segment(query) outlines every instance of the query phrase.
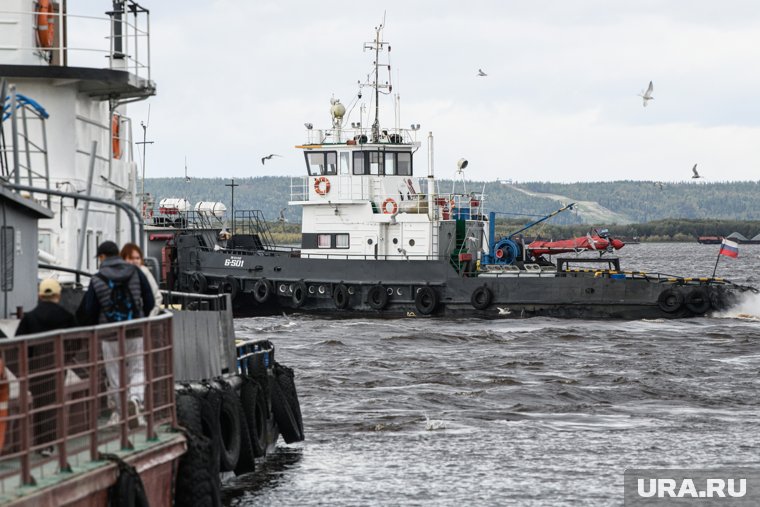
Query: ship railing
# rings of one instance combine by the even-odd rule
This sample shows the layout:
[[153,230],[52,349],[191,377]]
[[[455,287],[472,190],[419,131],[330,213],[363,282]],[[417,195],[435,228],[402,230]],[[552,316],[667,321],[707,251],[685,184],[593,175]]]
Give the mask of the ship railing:
[[382,260],[405,261],[439,261],[449,259],[449,255],[410,254],[349,254],[327,253],[306,253],[302,250],[300,256],[301,258],[320,259],[343,260]]
[[[47,16],[52,22],[53,39],[50,45],[42,44],[38,36],[24,39],[37,41],[34,46],[6,45],[0,48],[0,62],[7,62],[23,64],[40,58],[52,66],[102,68],[103,56],[107,57],[109,69],[126,71],[146,81],[146,86],[152,87],[150,57],[150,12],[133,0],[125,0],[121,9],[104,12],[107,17],[66,13],[57,4],[51,2],[53,11]],[[0,18],[6,23],[18,26],[20,30],[41,33],[38,27],[38,16],[45,16],[37,11],[0,10]],[[85,36],[94,32],[102,32],[104,41],[101,46],[79,45]]]
[[311,145],[318,144],[356,144],[358,145],[370,143],[389,144],[419,144],[418,137],[418,132],[419,126],[410,129],[402,128],[381,128],[377,140],[373,141],[373,129],[359,126],[353,126],[349,128],[317,129],[311,129],[307,128],[307,138],[306,143]]
[[[177,424],[174,397],[172,316],[169,312],[152,317],[117,323],[61,330],[0,340],[0,443],[0,503],[10,500],[20,487],[50,483],[64,475],[88,470],[105,455],[149,446]],[[133,412],[131,399],[141,399],[141,409]]]

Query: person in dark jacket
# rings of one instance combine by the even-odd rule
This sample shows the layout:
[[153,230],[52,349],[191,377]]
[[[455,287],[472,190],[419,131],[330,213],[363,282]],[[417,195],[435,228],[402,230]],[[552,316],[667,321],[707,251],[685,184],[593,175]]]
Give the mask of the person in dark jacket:
[[[119,247],[112,241],[105,241],[98,246],[97,255],[100,262],[100,267],[96,275],[92,277],[87,291],[77,311],[77,318],[80,324],[93,324],[114,321],[113,314],[109,311],[112,306],[112,289],[109,283],[126,284],[134,304],[132,312],[126,319],[136,319],[149,315],[155,304],[153,293],[148,281],[140,269],[119,257]],[[108,382],[113,392],[111,402],[114,408],[108,424],[116,424],[127,414],[131,427],[143,422],[140,412],[143,404],[145,382],[143,352],[143,337],[138,329],[128,330],[125,343],[127,390],[128,409],[125,415],[121,407],[119,366],[120,368],[118,340],[102,339],[101,346]]]
[[[32,395],[32,403],[36,412],[33,416],[33,440],[35,445],[40,445],[56,440],[56,409],[37,411],[36,410],[54,403],[56,399],[56,387],[56,378],[55,343],[53,339],[31,341],[28,349],[29,373],[34,376],[29,380],[29,389]],[[40,283],[38,292],[39,304],[32,310],[23,315],[16,332],[16,336],[33,334],[74,327],[76,323],[74,316],[60,305],[61,295],[61,285],[54,279],[45,279]],[[44,455],[52,455],[52,447],[44,447],[38,451]],[[41,375],[40,372],[50,372]]]

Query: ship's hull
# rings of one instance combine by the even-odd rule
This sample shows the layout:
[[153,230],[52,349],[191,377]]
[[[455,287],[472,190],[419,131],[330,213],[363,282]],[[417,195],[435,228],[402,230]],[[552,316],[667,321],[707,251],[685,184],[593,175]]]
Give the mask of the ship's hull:
[[447,260],[390,260],[330,258],[304,258],[285,252],[244,252],[216,251],[200,247],[181,237],[178,243],[178,289],[207,292],[231,292],[234,296],[236,316],[262,315],[291,310],[328,315],[366,315],[396,317],[447,316],[466,316],[486,318],[516,318],[534,316],[599,319],[679,318],[702,315],[729,306],[734,296],[734,286],[705,279],[680,279],[588,270],[559,272],[549,267],[534,271],[521,271],[461,273]]

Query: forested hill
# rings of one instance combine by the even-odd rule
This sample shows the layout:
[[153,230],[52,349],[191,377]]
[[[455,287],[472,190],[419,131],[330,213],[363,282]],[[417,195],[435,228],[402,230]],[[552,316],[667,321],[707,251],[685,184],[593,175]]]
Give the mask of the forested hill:
[[[580,202],[576,211],[563,213],[551,219],[553,224],[607,224],[642,223],[670,218],[684,219],[760,220],[760,182],[674,183],[662,183],[635,181],[572,183],[527,182],[515,185],[496,182],[466,182],[468,192],[486,192],[486,209],[503,213],[505,217],[520,215],[540,215],[549,213],[570,202]],[[269,220],[276,220],[283,208],[287,208],[283,215],[291,222],[301,222],[301,207],[288,207],[291,189],[291,178],[283,176],[266,176],[253,178],[235,179],[235,209],[261,209]],[[146,178],[145,189],[158,201],[165,197],[184,197],[193,204],[199,201],[220,201],[231,207],[230,179],[214,178],[195,178],[188,182],[181,178]],[[439,192],[448,194],[452,189],[452,180],[438,180]],[[462,183],[457,181],[456,192],[462,192]],[[302,185],[299,179],[293,178],[293,185]]]

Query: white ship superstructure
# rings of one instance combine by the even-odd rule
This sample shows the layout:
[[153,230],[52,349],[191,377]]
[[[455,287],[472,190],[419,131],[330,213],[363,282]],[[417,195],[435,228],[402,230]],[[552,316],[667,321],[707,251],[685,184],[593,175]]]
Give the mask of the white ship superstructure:
[[[135,237],[128,214],[111,205],[47,193],[43,189],[54,192],[116,200],[136,207],[139,198],[137,181],[138,173],[132,143],[133,122],[127,115],[126,104],[155,95],[155,84],[150,80],[148,11],[133,1],[113,2],[114,9],[96,18],[76,15],[76,3],[23,0],[3,0],[0,10],[0,78],[4,82],[1,156],[3,183],[50,208],[56,214],[52,219],[40,221],[39,252],[40,263],[94,271],[96,245],[106,238],[122,243]],[[34,187],[40,191],[20,190],[17,186]],[[62,280],[73,275],[60,274]],[[89,40],[94,33],[100,36]]]

